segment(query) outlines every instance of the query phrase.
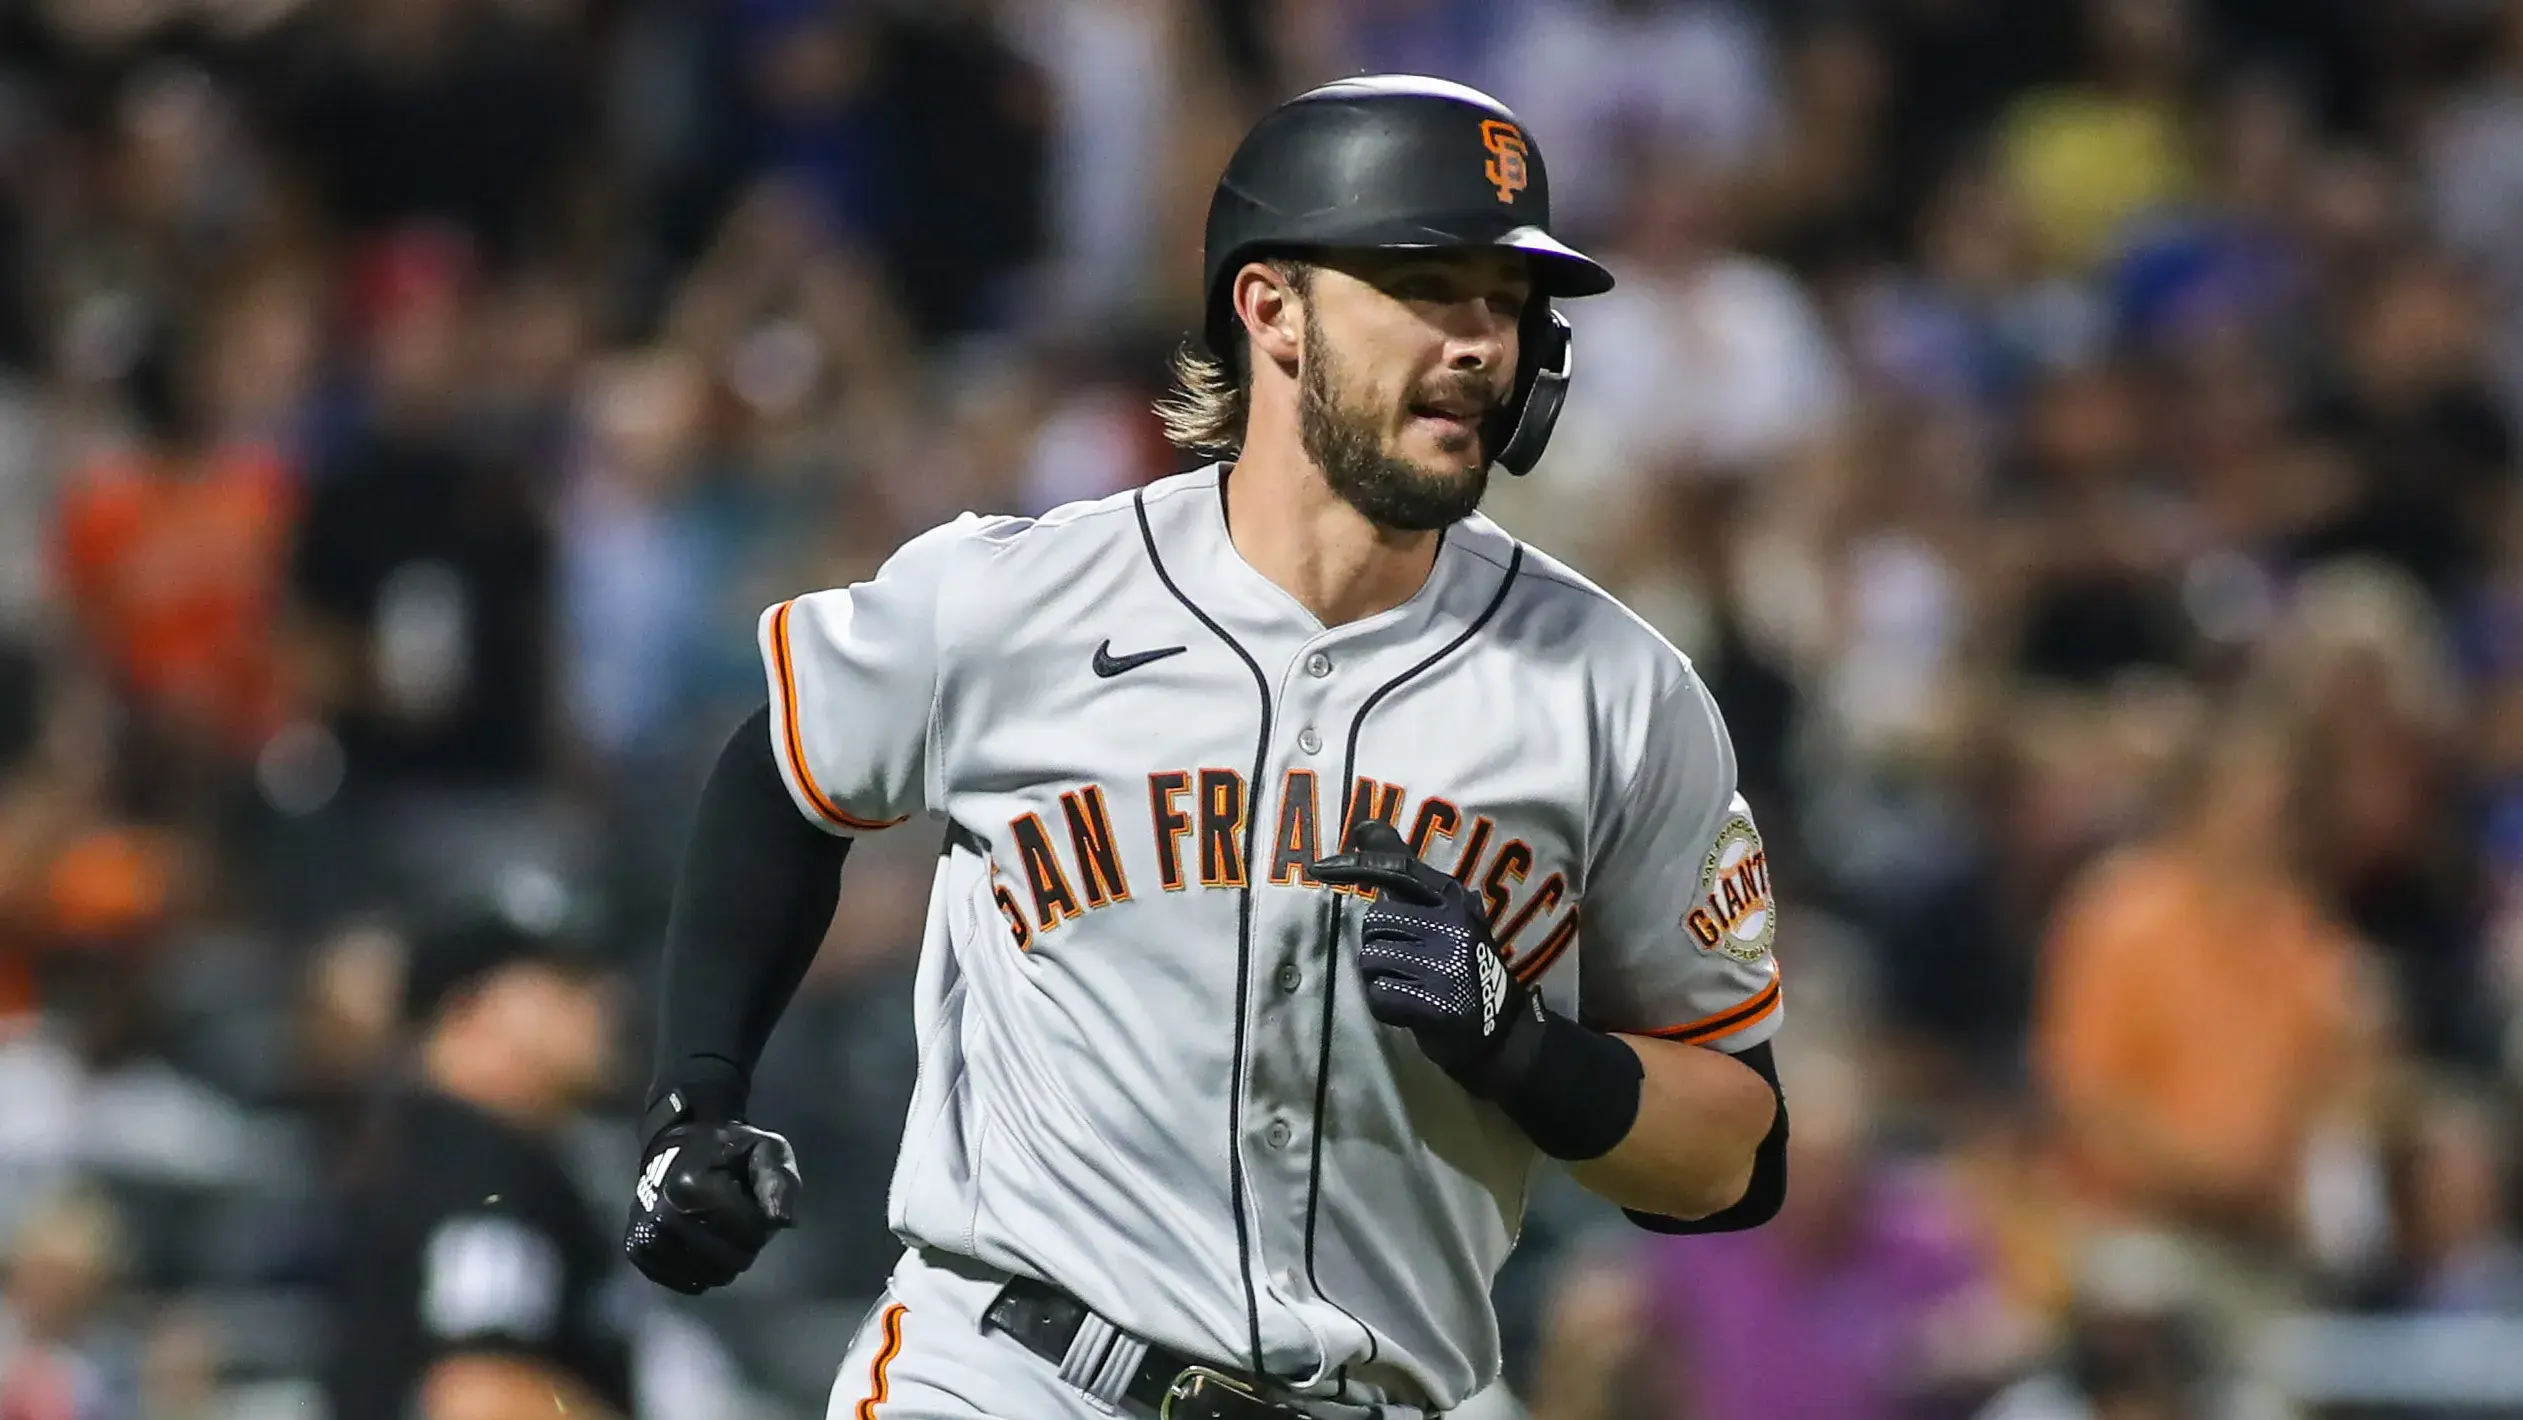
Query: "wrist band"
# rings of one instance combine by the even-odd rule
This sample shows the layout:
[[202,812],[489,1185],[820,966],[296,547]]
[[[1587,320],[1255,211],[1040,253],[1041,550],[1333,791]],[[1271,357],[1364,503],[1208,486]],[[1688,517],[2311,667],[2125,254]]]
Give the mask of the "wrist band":
[[1574,1162],[1600,1157],[1615,1148],[1631,1131],[1640,1107],[1644,1068],[1633,1049],[1615,1037],[1544,1009],[1536,1021],[1512,1031],[1485,1073],[1482,1094],[1500,1107],[1540,1150],[1556,1159]]

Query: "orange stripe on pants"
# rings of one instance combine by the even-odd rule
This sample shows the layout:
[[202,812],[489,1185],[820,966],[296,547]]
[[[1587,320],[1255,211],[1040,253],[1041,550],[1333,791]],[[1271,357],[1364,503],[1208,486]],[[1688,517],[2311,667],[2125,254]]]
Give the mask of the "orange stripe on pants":
[[876,1420],[876,1407],[888,1398],[888,1368],[903,1347],[903,1323],[907,1310],[906,1304],[896,1303],[887,1308],[882,1319],[884,1339],[872,1363],[871,1390],[856,1408],[856,1420]]

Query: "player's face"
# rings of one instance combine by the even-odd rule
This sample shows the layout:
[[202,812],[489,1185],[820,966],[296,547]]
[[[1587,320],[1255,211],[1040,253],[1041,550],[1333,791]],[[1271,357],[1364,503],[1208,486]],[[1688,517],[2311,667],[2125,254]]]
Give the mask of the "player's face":
[[1519,321],[1531,292],[1525,259],[1514,252],[1477,250],[1427,253],[1364,253],[1334,258],[1317,270],[1308,303],[1298,394],[1301,444],[1338,494],[1379,526],[1413,530],[1441,529],[1479,507],[1495,450],[1485,447],[1483,421],[1514,393]]

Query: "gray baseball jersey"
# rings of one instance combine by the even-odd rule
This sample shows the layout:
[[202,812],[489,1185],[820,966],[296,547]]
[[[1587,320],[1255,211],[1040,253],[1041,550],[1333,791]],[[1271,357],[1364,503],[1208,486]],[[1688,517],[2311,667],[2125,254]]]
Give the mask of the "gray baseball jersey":
[[1243,560],[1230,541],[1218,468],[1030,519],[965,517],[907,542],[870,581],[773,606],[761,619],[778,759],[800,810],[835,833],[867,833],[927,815],[948,821],[918,973],[919,1076],[891,1191],[889,1223],[905,1239],[1055,1282],[1141,1338],[1275,1374],[1324,1399],[1452,1405],[1495,1378],[1500,1358],[1489,1284],[1515,1241],[1539,1154],[1517,1129],[1368,1014],[1353,959],[1360,898],[1313,882],[1307,868],[1364,815],[1380,816],[1483,897],[1501,950],[1552,1007],[1598,1027],[1738,1050],[1769,1037],[1781,1021],[1768,868],[1719,712],[1684,656],[1601,590],[1477,516],[1447,530],[1426,586],[1399,608],[1331,629]]

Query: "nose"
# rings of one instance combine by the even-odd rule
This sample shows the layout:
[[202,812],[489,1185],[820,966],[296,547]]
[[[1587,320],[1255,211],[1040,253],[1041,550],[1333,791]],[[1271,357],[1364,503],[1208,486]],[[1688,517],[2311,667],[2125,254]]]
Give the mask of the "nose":
[[1512,357],[1516,323],[1484,298],[1455,303],[1448,313],[1446,365],[1448,369],[1470,373],[1490,372],[1505,367]]

